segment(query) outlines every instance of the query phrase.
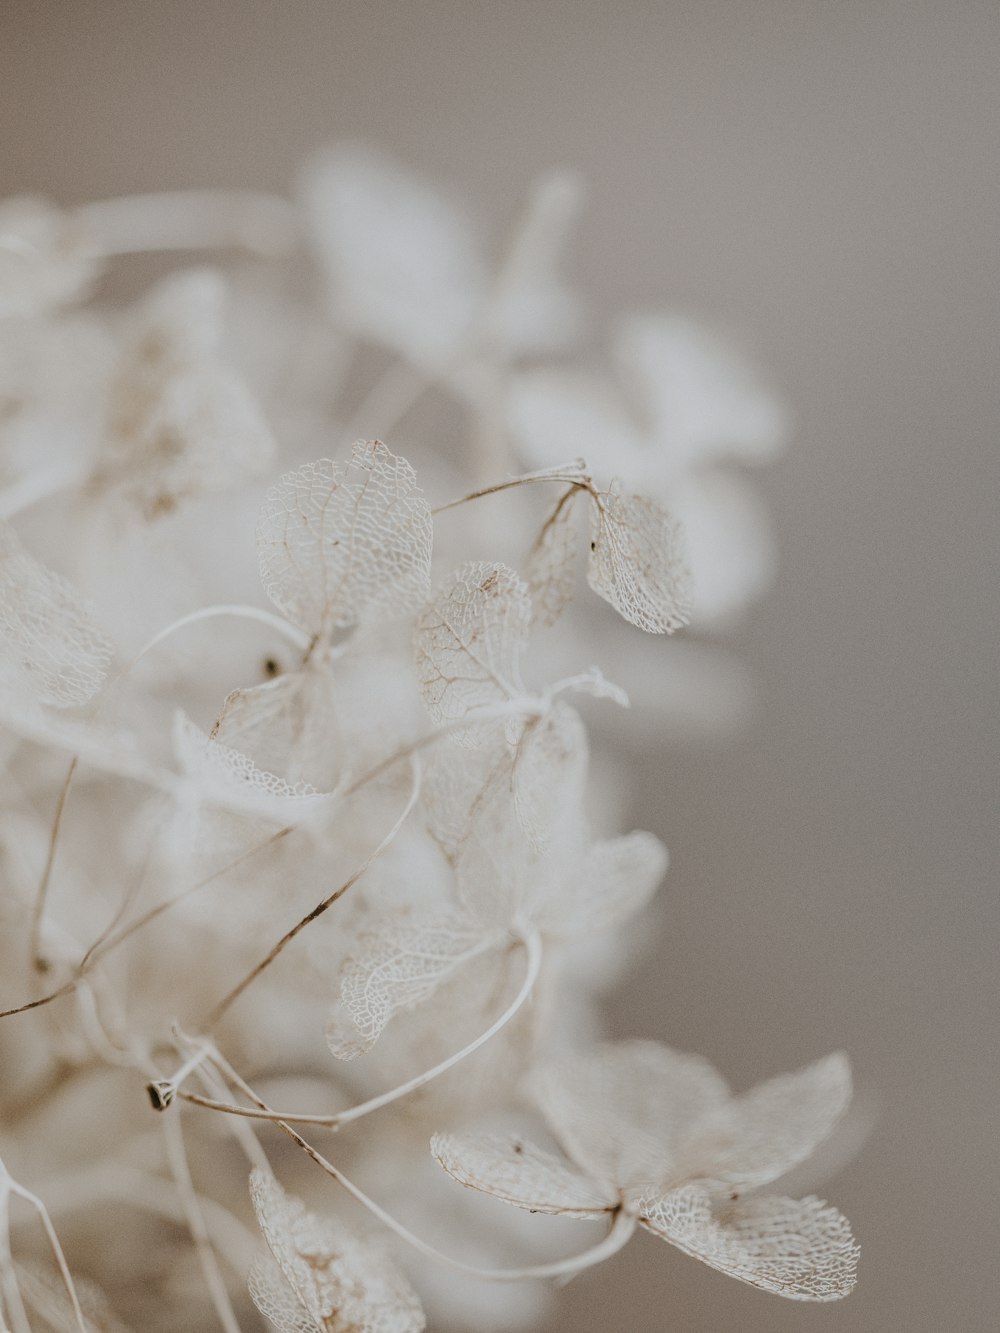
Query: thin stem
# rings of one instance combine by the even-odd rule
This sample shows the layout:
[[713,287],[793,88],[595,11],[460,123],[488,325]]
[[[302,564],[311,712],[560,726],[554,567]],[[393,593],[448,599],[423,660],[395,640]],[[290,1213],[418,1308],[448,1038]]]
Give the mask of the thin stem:
[[[551,1278],[571,1275],[606,1259],[623,1247],[636,1228],[636,1218],[622,1209],[615,1210],[613,1228],[600,1243],[574,1256],[545,1265],[515,1269],[485,1269],[466,1264],[438,1250],[417,1236],[357,1187],[284,1120],[276,1120],[276,1124],[319,1166],[390,1230],[422,1254],[475,1277],[501,1281],[518,1281],[537,1278]],[[216,1051],[211,1058],[227,1079],[262,1110],[271,1110]]]
[[48,1211],[42,1199],[14,1180],[0,1160],[0,1192],[4,1197],[2,1207],[4,1215],[4,1241],[6,1256],[0,1256],[0,1266],[7,1268],[2,1262],[3,1257],[10,1259],[9,1236],[9,1223],[7,1219],[6,1197],[13,1194],[21,1198],[35,1209],[42,1223],[70,1301],[79,1333],[87,1333],[84,1317],[66,1259]]
[[192,250],[239,247],[267,257],[280,257],[293,251],[299,235],[293,207],[280,197],[249,190],[193,190],[132,195],[92,203],[79,207],[75,214],[97,245],[100,253],[106,256],[155,251]]
[[151,1081],[147,1086],[147,1092],[150,1097],[154,1109],[162,1111],[171,1105],[187,1077],[205,1060],[210,1052],[204,1044],[201,1049],[194,1052],[182,1065],[171,1078]]
[[526,973],[518,993],[501,1015],[482,1033],[461,1049],[431,1068],[390,1090],[337,1114],[325,1116],[306,1113],[289,1113],[263,1110],[211,1099],[181,1091],[177,1094],[183,1099],[197,1105],[239,1117],[339,1129],[343,1125],[359,1119],[416,1091],[452,1068],[492,1039],[521,1009],[531,994],[538,977],[542,960],[542,945],[538,932],[532,931],[522,941],[527,953]]
[[412,761],[413,779],[406,804],[387,834],[349,878],[332,893],[323,899],[278,940],[266,956],[234,987],[218,1002],[206,1017],[204,1025],[206,1032],[215,1026],[248,986],[266,970],[301,931],[323,914],[347,892],[362,877],[377,858],[393,841],[414,807],[419,794],[420,780],[420,766],[415,756]]
[[70,762],[57,802],[46,861],[36,895],[32,916],[30,934],[32,964],[37,972],[48,971],[49,964],[41,955],[41,929],[47,895],[51,880],[64,812],[78,762],[78,756],[74,755]]
[[436,515],[470,502],[523,485],[539,482],[561,482],[569,486],[585,490],[595,497],[597,492],[586,470],[586,463],[579,459],[570,463],[549,469],[544,469],[522,475],[472,492],[433,509],[431,514]]
[[183,1132],[181,1118],[173,1115],[164,1121],[167,1158],[184,1212],[190,1234],[196,1250],[204,1279],[220,1322],[227,1333],[242,1333],[231,1303],[228,1291],[217,1261],[212,1243],[192,1180],[183,1140]]
[[129,673],[144,656],[177,631],[192,623],[221,616],[230,616],[259,621],[280,633],[302,653],[308,652],[311,642],[310,636],[280,616],[265,609],[248,605],[232,604],[220,604],[199,609],[178,618],[151,638],[121,672],[119,680]]

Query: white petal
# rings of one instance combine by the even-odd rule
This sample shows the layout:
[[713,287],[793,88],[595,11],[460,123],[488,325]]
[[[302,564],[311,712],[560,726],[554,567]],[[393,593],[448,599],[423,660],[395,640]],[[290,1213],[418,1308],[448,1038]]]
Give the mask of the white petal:
[[590,844],[582,858],[578,873],[567,880],[558,896],[546,906],[537,924],[560,935],[595,934],[610,929],[642,909],[649,901],[665,874],[668,861],[667,851],[659,839],[647,832],[636,831],[619,838]]
[[623,1188],[668,1179],[676,1143],[711,1110],[729,1099],[726,1084],[714,1068],[700,1056],[680,1053],[653,1042],[633,1041],[602,1046],[543,1067],[532,1077],[532,1093],[558,1140],[573,1160],[598,1179]]
[[847,1056],[836,1052],[800,1070],[767,1081],[709,1116],[683,1147],[683,1161],[700,1177],[747,1189],[771,1182],[808,1157],[828,1136],[848,1106],[851,1096],[851,1076]]
[[[251,1198],[269,1248],[300,1305],[323,1333],[419,1333],[426,1325],[416,1294],[388,1255],[336,1219],[309,1213],[301,1201],[286,1194],[271,1173],[257,1168],[251,1173]],[[273,1281],[258,1266],[251,1292],[256,1300],[262,1292],[274,1292]],[[298,1333],[309,1325],[289,1323],[287,1333]]]
[[639,1201],[644,1225],[685,1252],[723,1272],[762,1289],[792,1299],[807,1301],[831,1301],[845,1296],[854,1288],[859,1251],[847,1221],[838,1210],[811,1196],[797,1201],[776,1196],[754,1197],[740,1201],[713,1216],[709,1193],[701,1186],[685,1186],[659,1198],[651,1197]]
[[581,455],[597,475],[630,478],[640,467],[644,444],[638,425],[629,415],[618,391],[605,377],[573,371],[533,370],[514,375],[509,393],[508,412],[512,431],[518,443],[520,454],[530,466],[542,468],[556,466]]
[[39,562],[22,545],[12,528],[0,521],[0,684],[29,702],[65,708],[83,704],[95,695],[104,680],[114,650],[97,624],[85,602],[68,581]]
[[316,670],[286,673],[259,686],[234,691],[226,698],[221,714],[212,731],[212,739],[247,756],[260,769],[283,776],[293,788],[308,787],[315,791],[331,791],[335,785],[344,759],[336,710],[334,681],[329,673]]
[[577,560],[580,542],[577,525],[574,521],[574,503],[579,493],[574,487],[563,495],[546,521],[523,566],[523,576],[530,590],[534,622],[548,626],[553,625],[572,600],[575,590]]
[[432,1139],[431,1150],[438,1163],[460,1183],[530,1211],[584,1218],[613,1209],[619,1201],[615,1192],[604,1189],[564,1160],[516,1136],[472,1133],[459,1135],[438,1134]]
[[524,692],[520,671],[520,659],[528,638],[532,604],[527,587],[508,566],[497,563],[471,562],[459,567],[417,619],[415,635],[415,654],[420,687],[429,715],[438,723],[458,720],[485,708],[505,702]]
[[327,1029],[327,1041],[334,1056],[348,1060],[370,1049],[393,1016],[401,1010],[411,1008],[427,1000],[456,969],[488,948],[493,941],[466,918],[451,915],[416,923],[408,911],[395,916],[388,916],[372,931],[362,936],[343,964],[340,975],[341,1004],[346,1022],[336,1016]]
[[782,449],[788,433],[788,418],[783,404],[761,383],[755,371],[719,337],[684,317],[663,315],[633,317],[622,324],[615,341],[616,360],[644,404],[654,436],[663,442],[666,466],[671,473],[726,458],[751,463],[766,462]]
[[312,160],[303,182],[307,220],[318,259],[326,271],[335,314],[356,331],[397,350],[424,367],[432,370],[454,355],[471,324],[486,287],[486,275],[466,217],[439,193],[390,159],[367,149],[348,146],[328,150]]
[[587,579],[592,589],[631,623],[650,633],[670,633],[685,623],[691,599],[690,572],[686,563],[681,537],[676,524],[656,502],[646,497],[610,492],[591,504],[591,545]]
[[426,597],[429,582],[432,530],[429,506],[417,490],[414,470],[377,440],[355,443],[350,462],[343,467],[325,458],[284,475],[268,496],[258,522],[257,537],[262,583],[269,598],[292,622],[309,632],[327,635],[336,630],[404,613]]

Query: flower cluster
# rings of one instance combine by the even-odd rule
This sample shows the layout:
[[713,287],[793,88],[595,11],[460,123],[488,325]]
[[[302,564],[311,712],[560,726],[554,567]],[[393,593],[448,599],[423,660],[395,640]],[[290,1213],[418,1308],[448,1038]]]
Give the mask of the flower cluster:
[[[280,1333],[407,1333],[434,1325],[512,1327],[537,1321],[552,1279],[601,1263],[641,1227],[739,1280],[795,1300],[835,1300],[854,1286],[857,1249],[845,1219],[829,1205],[765,1191],[827,1138],[850,1100],[849,1067],[838,1054],[736,1097],[706,1061],[650,1042],[600,1043],[600,991],[627,960],[627,931],[663,880],[667,851],[651,832],[617,832],[615,782],[592,770],[588,723],[626,744],[657,743],[684,717],[713,722],[735,679],[716,643],[679,651],[662,638],[685,624],[715,629],[763,588],[771,556],[766,523],[744,470],[778,450],[788,427],[780,404],[720,338],[673,314],[629,315],[613,333],[614,376],[561,363],[586,333],[586,306],[559,271],[581,188],[565,171],[539,180],[500,264],[491,265],[461,209],[381,156],[352,147],[316,157],[291,202],[249,193],[190,193],[109,200],[68,211],[28,198],[0,205],[0,689],[4,790],[0,813],[0,1328],[95,1330],[272,1327]],[[174,267],[132,305],[108,299],[118,256],[150,251],[215,253],[217,266]],[[534,1212],[607,1224],[598,1242],[559,1258],[563,1229],[483,1203],[483,1194]],[[434,403],[457,444],[432,449],[413,422]],[[621,730],[630,695],[640,726]]]

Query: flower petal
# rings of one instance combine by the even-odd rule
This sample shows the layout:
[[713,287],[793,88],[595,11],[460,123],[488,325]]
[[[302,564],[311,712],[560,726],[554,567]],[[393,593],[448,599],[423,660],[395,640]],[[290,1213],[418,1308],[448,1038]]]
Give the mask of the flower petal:
[[859,1251],[846,1218],[837,1210],[812,1196],[798,1201],[777,1196],[751,1197],[713,1215],[710,1192],[702,1186],[688,1185],[659,1198],[647,1196],[639,1200],[642,1222],[647,1228],[695,1258],[742,1281],[790,1299],[813,1301],[835,1300],[847,1295],[855,1284]]
[[602,1187],[561,1158],[513,1135],[468,1133],[460,1135],[437,1134],[431,1141],[432,1154],[446,1172],[462,1184],[529,1211],[583,1218],[613,1210],[618,1202],[616,1192]]

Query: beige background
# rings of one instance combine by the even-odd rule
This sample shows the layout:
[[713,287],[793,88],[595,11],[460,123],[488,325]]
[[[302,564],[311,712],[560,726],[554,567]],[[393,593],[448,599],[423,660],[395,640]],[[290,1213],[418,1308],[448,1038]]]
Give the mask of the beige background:
[[993,809],[997,787],[996,254],[997,9],[990,3],[902,0],[724,3],[719,0],[535,0],[531,3],[245,3],[4,0],[0,13],[1,190],[39,189],[67,202],[135,189],[221,183],[283,187],[304,150],[343,133],[371,139],[468,192],[485,218],[506,221],[534,169],[567,160],[589,175],[593,190],[576,266],[601,308],[675,300],[744,327],[798,409],[799,437],[789,459],[761,479],[775,511],[783,557],[777,590],[738,637],[761,691],[756,721],[742,738],[708,752],[674,754],[652,774],[644,821],[665,835],[674,855],[661,944],[615,999],[615,1028],[708,1052],[740,1086],[843,1045],[880,1120],[862,1156],[824,1188],[854,1221],[865,1249],[860,1290],[841,1306],[807,1308],[756,1294],[647,1239],[564,1293],[560,1330],[988,1330],[997,1324],[998,1093],[994,967],[998,921]]

